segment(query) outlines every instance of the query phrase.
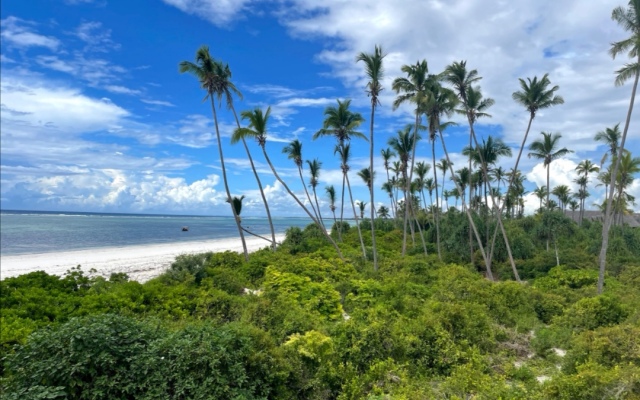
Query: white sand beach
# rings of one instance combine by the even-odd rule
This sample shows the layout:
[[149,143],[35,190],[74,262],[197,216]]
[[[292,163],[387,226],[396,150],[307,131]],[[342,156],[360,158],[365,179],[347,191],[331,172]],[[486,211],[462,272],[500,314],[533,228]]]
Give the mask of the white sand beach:
[[[82,265],[82,270],[86,272],[94,268],[97,275],[108,277],[112,273],[127,273],[131,280],[144,282],[161,274],[167,269],[178,255],[185,254],[194,254],[206,252],[242,251],[242,246],[238,238],[213,240],[182,242],[162,244],[142,245],[91,249],[87,250],[4,256],[0,256],[0,278],[3,279],[41,270],[53,275],[64,275],[67,270],[78,265]],[[246,239],[248,251],[255,251],[270,245],[264,240],[252,237]],[[284,234],[276,235],[276,242],[284,241]]]

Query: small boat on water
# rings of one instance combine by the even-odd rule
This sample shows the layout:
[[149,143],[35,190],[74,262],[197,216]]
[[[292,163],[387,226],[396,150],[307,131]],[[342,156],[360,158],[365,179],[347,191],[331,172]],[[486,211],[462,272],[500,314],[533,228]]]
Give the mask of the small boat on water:
[[189,231],[189,227],[188,226],[184,226],[180,229],[184,232]]

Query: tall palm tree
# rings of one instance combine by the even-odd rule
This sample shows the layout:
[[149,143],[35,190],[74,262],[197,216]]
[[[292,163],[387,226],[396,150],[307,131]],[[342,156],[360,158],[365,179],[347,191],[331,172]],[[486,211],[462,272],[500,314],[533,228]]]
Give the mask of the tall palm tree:
[[540,201],[539,208],[540,212],[542,212],[542,201],[546,198],[548,193],[547,188],[546,186],[542,186],[537,188],[533,191],[533,192],[536,197],[538,197],[539,201]]
[[640,171],[640,157],[632,157],[631,153],[625,149],[620,157],[618,178],[616,181],[617,192],[616,201],[616,212],[614,213],[619,219],[618,223],[622,224],[622,218],[623,214],[622,210],[626,209],[625,201],[624,199],[629,196],[623,196],[625,188],[632,184],[634,179],[633,176]]
[[[415,122],[414,131],[418,133],[420,122],[421,106],[425,101],[427,96],[428,76],[428,65],[426,60],[417,61],[415,65],[403,65],[400,70],[408,76],[395,79],[392,84],[392,88],[398,95],[394,101],[393,108],[395,110],[401,105],[407,103],[411,103],[415,104]],[[408,179],[405,180],[406,192],[410,192],[410,185],[413,178],[413,165],[415,158],[415,152],[417,145],[416,140],[411,151],[411,166],[408,175]],[[406,252],[407,227],[409,212],[409,208],[405,206],[404,219],[402,257]]]
[[[416,138],[416,134],[411,132],[412,128],[412,125],[407,125],[403,130],[399,130],[396,136],[389,138],[387,143],[397,155],[399,159],[399,166],[400,179],[403,183],[402,188],[404,200],[404,212],[407,216],[411,213],[410,188],[406,183],[408,179],[408,170],[411,159],[411,153],[416,141],[419,140],[419,136]],[[405,223],[404,228],[406,233],[407,226]],[[413,224],[410,224],[409,228],[413,228]],[[403,247],[407,245],[404,243]]]
[[[373,178],[374,173],[373,158],[374,146],[374,125],[375,109],[380,103],[378,98],[380,93],[383,89],[381,82],[384,74],[383,60],[386,55],[380,46],[376,45],[372,54],[360,53],[357,57],[357,62],[364,61],[366,74],[369,80],[366,91],[371,100],[370,133],[370,174]],[[371,217],[372,228],[371,230],[372,240],[372,247],[374,267],[374,271],[378,271],[377,253],[375,231],[373,227],[375,206],[373,185],[368,186],[370,191]]]
[[[195,63],[188,61],[182,61],[179,65],[179,71],[182,73],[189,73],[195,76],[199,80],[201,87],[205,90],[210,101],[213,115],[220,160],[227,200],[230,204],[233,215],[242,243],[245,260],[248,260],[248,252],[243,232],[234,207],[231,201],[231,194],[229,188],[219,128],[215,103],[215,97],[220,102],[223,94],[225,94],[225,84],[229,81],[225,77],[230,75],[228,65],[224,65],[212,57],[207,46],[201,46],[196,52]],[[275,237],[273,241],[275,244]]]
[[389,208],[383,205],[381,205],[378,210],[377,213],[379,218],[386,219],[390,218],[389,217]]
[[292,160],[296,166],[298,170],[300,179],[306,195],[308,201],[316,218],[320,219],[317,211],[314,206],[309,193],[306,186],[302,171],[303,160],[302,151],[302,143],[297,139],[295,139],[282,149],[282,153],[286,154],[288,159]]
[[[328,106],[324,112],[325,118],[323,122],[323,127],[313,135],[313,141],[322,136],[333,136],[337,141],[337,146],[341,149],[336,149],[333,154],[338,153],[342,156],[348,156],[349,152],[344,149],[353,137],[367,140],[366,136],[356,130],[364,121],[363,117],[358,112],[352,112],[349,108],[352,100],[345,100],[343,101],[337,100],[338,106]],[[341,216],[340,220],[342,225],[344,206],[344,187],[349,177],[343,172],[343,182],[341,212]],[[347,185],[350,197],[352,197],[350,189],[350,185]],[[357,216],[354,209],[354,216],[357,220]],[[362,243],[362,238],[360,237]]]
[[619,123],[612,128],[605,128],[605,130],[597,133],[594,138],[595,140],[604,144],[609,148],[607,152],[604,153],[600,163],[602,166],[610,155],[612,158],[617,156],[620,140],[622,134],[619,128]]
[[[551,162],[557,159],[574,152],[565,148],[558,148],[560,138],[561,140],[562,135],[557,133],[556,134],[541,132],[542,138],[531,143],[530,148],[531,151],[528,155],[529,158],[533,158],[543,160],[543,164],[547,169],[547,183],[546,187],[550,188],[550,166]],[[549,198],[550,190],[547,193],[547,203],[549,203]]]
[[[360,218],[363,219],[364,219],[364,213],[366,206],[368,203],[363,201],[359,201],[358,204],[358,205],[360,212]],[[373,225],[373,222],[372,223]]]
[[323,220],[321,213],[317,195],[316,188],[319,182],[319,177],[320,171],[322,164],[317,158],[312,161],[306,160],[308,165],[311,177],[309,182],[313,192],[319,221],[320,221],[324,229],[326,229]]
[[[629,57],[634,61],[627,64],[616,72],[617,74],[615,82],[616,86],[620,86],[633,77],[634,81],[632,89],[631,97],[624,128],[620,143],[619,154],[623,152],[629,127],[640,74],[640,0],[629,0],[627,9],[620,7],[616,7],[612,12],[612,19],[622,26],[624,30],[631,32],[631,37],[611,44],[610,53],[614,59],[617,55],[627,52]],[[599,258],[599,270],[598,293],[602,293],[604,282],[604,270],[605,270],[610,226],[612,221],[611,214],[613,192],[619,169],[619,160],[614,163],[610,184],[609,193],[603,226],[603,235],[602,245]]]
[[554,194],[558,199],[559,207],[564,214],[565,211],[571,196],[571,189],[566,185],[558,185],[552,190],[552,194]]
[[470,180],[470,170],[466,167],[464,167],[456,171],[456,178],[455,178],[459,183],[462,192],[460,193],[459,194],[462,199],[463,204],[465,204],[466,194],[466,190],[468,183]]
[[393,190],[393,185],[391,181],[390,180],[388,181],[383,183],[381,188],[386,192],[387,192],[390,198],[391,207],[392,213],[392,217],[395,218],[396,212],[396,206],[394,200]]
[[243,111],[241,115],[244,121],[246,119],[249,123],[247,128],[239,128],[234,131],[231,140],[233,144],[247,137],[253,137],[261,148],[264,156],[274,175],[287,192],[307,214],[322,232],[327,240],[332,244],[340,258],[344,260],[341,251],[335,242],[323,227],[319,220],[308,209],[291,190],[284,180],[282,180],[273,165],[266,151],[267,131],[267,126],[271,110],[269,106],[264,114],[262,109],[258,108],[251,110]]
[[444,201],[445,183],[446,177],[446,173],[450,166],[448,161],[446,160],[448,159],[441,159],[437,164],[436,162],[436,166],[441,172],[442,170],[442,183],[441,190],[442,198]]
[[423,204],[426,209],[426,199],[424,193],[426,176],[430,170],[431,166],[424,162],[418,162],[415,166],[416,179],[415,181],[417,184],[417,189],[420,193],[423,199]]
[[[557,85],[550,88],[551,83],[546,74],[539,80],[536,76],[533,79],[527,78],[527,82],[521,78],[519,79],[521,90],[513,93],[512,96],[515,102],[525,107],[529,114],[529,120],[525,134],[516,159],[514,170],[518,169],[520,159],[525,146],[532,122],[538,111],[557,105],[564,104],[564,99],[560,96],[554,94],[560,89]],[[510,190],[513,183],[511,178],[506,192]],[[547,188],[550,186],[547,183]]]
[[[241,128],[239,119],[234,106],[233,99],[234,95],[237,96],[241,101],[243,97],[242,94],[231,81],[232,74],[227,64],[224,69],[224,73],[219,76],[219,83],[220,95],[225,98],[227,106],[232,112],[238,128]],[[274,252],[276,248],[275,231],[272,220],[269,207],[263,188],[262,184],[251,154],[245,140],[243,137],[242,142],[253,173],[257,183],[266,212],[272,238],[272,249]]]
[[[334,226],[336,226],[337,222],[336,216],[335,212],[337,208],[335,204],[336,200],[336,193],[335,189],[333,185],[332,185],[325,187],[325,191],[329,199],[329,206],[331,211],[333,215],[334,222]],[[338,231],[339,240],[342,241],[341,235],[342,229],[342,224],[338,227],[337,231]]]
[[580,191],[576,194],[580,201],[580,209],[578,219],[578,221],[581,225],[584,214],[584,202],[588,194],[587,189],[588,181],[588,174],[593,173],[599,172],[600,168],[588,159],[580,162],[574,170],[580,175],[574,182],[578,183],[580,187]]
[[349,195],[350,202],[353,210],[355,222],[357,228],[363,254],[363,257],[366,261],[367,257],[366,254],[366,250],[360,226],[358,219],[358,215],[356,211],[349,179],[348,173],[350,169],[349,162],[351,154],[350,151],[350,143],[344,143],[343,141],[343,145],[339,145],[339,144],[335,146],[334,154],[338,153],[341,161],[341,167],[343,174],[343,179],[346,183]]
[[[469,135],[469,148],[473,148],[474,140],[476,147],[478,144],[475,137],[474,124],[479,117],[492,117],[485,111],[495,103],[492,98],[483,99],[480,87],[473,87],[473,84],[482,79],[475,69],[468,71],[466,67],[466,61],[463,60],[459,62],[454,62],[450,65],[446,67],[443,73],[443,80],[447,82],[453,86],[460,101],[462,107],[456,110],[457,113],[465,115],[468,121],[470,130]],[[469,172],[467,183],[469,190],[469,202],[472,198],[473,185],[471,181],[472,177],[472,160],[469,156],[468,165]],[[471,262],[474,258],[473,237],[470,229],[468,235]]]
[[386,148],[381,150],[381,155],[383,159],[384,166],[387,176],[387,180],[391,179],[390,178],[389,173],[390,165],[390,161],[394,156],[395,158],[395,154],[390,148]]

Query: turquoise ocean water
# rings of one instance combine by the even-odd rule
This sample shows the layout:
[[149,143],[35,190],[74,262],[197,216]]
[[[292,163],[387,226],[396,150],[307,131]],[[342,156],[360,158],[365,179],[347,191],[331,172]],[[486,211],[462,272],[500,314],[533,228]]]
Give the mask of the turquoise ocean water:
[[[118,246],[154,244],[239,237],[233,217],[123,214],[64,212],[17,211],[1,210],[0,215],[0,254],[5,255],[31,254]],[[291,226],[304,227],[312,221],[307,218],[274,218],[274,227],[277,233],[283,233]],[[243,226],[258,234],[269,235],[269,226],[266,218],[252,217],[243,217]],[[180,229],[184,226],[188,226],[190,231],[184,232]]]

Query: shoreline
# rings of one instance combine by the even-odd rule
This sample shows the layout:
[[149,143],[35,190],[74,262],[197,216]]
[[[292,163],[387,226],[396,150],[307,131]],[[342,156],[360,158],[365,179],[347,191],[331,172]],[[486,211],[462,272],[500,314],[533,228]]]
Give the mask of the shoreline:
[[[81,250],[0,256],[0,280],[42,270],[51,275],[63,276],[71,268],[80,265],[85,273],[92,269],[96,269],[95,275],[109,277],[111,273],[126,273],[130,279],[142,283],[158,276],[168,269],[178,255],[229,251],[242,252],[242,245],[238,237],[195,241],[174,242],[170,243],[98,248]],[[269,246],[269,242],[259,238],[245,238],[249,253]],[[283,242],[285,234],[276,234],[276,242]]]

